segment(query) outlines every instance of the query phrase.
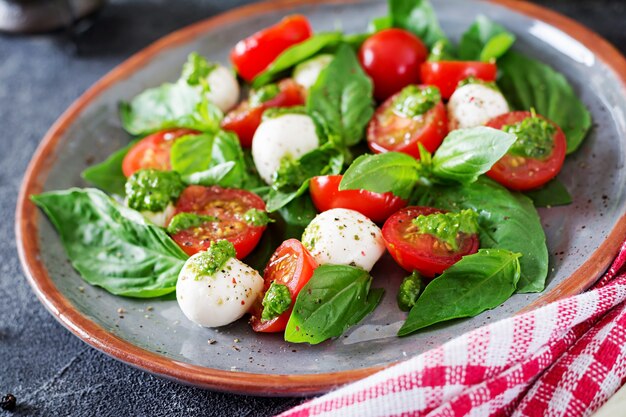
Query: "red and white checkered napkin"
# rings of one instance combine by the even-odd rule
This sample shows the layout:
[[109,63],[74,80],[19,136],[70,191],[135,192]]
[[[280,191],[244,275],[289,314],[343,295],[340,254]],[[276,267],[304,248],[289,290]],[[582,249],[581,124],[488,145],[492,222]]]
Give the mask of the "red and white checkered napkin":
[[465,334],[439,347],[357,382],[305,403],[284,413],[280,417],[336,416],[341,417],[389,416],[517,416],[578,416],[589,415],[607,400],[626,381],[626,241],[611,268],[591,291],[556,302],[536,310],[500,321]]

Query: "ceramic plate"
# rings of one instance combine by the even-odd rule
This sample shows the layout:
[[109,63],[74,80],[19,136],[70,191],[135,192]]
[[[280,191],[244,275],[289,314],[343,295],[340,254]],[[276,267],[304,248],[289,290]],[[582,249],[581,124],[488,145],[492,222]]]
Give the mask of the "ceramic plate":
[[30,282],[39,298],[61,323],[90,345],[122,361],[155,374],[206,388],[263,395],[292,395],[316,393],[365,376],[381,368],[445,342],[460,334],[534,306],[584,290],[605,270],[626,233],[624,159],[626,155],[626,61],[604,40],[571,20],[536,6],[518,1],[500,0],[494,2],[446,0],[434,2],[443,29],[455,40],[480,12],[505,25],[519,37],[515,49],[548,63],[565,74],[592,113],[595,126],[580,150],[568,158],[559,177],[575,197],[570,206],[539,210],[548,238],[550,269],[547,289],[541,294],[516,295],[501,306],[476,317],[438,326],[403,339],[394,336],[405,315],[395,307],[395,292],[403,273],[386,257],[374,269],[375,285],[389,288],[386,296],[374,313],[339,339],[312,346],[287,344],[279,335],[254,334],[244,320],[218,330],[201,328],[186,320],[175,301],[134,300],[114,296],[83,282],[71,266],[55,231],[46,219],[28,200],[29,195],[43,191],[88,186],[79,178],[88,161],[100,161],[130,140],[121,128],[117,113],[117,102],[131,98],[146,88],[175,79],[188,53],[197,51],[213,60],[227,62],[228,51],[240,39],[273,23],[290,12],[306,14],[317,31],[340,28],[349,33],[362,31],[370,19],[387,13],[385,1],[281,1],[251,5],[191,26],[162,39],[120,65],[91,88],[60,118],[43,140],[26,173],[17,210],[17,234],[21,259]]

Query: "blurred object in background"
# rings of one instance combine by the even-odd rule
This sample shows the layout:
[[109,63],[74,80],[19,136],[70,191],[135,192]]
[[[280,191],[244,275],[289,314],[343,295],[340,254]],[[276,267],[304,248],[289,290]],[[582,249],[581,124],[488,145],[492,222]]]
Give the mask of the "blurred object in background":
[[93,14],[102,7],[107,0],[0,0],[0,31],[18,33],[33,33],[50,31],[61,28],[71,29],[83,18]]

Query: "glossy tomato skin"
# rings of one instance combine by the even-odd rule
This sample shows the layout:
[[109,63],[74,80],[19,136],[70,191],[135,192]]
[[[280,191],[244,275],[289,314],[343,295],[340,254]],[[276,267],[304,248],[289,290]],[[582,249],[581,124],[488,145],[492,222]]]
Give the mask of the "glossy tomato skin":
[[240,76],[245,80],[249,82],[270,65],[278,55],[288,48],[305,40],[311,37],[313,33],[312,29],[306,17],[299,15],[293,15],[286,17],[276,24],[260,31],[238,42],[231,51],[230,56],[232,62]]
[[450,251],[440,244],[436,237],[426,234],[419,234],[411,220],[420,215],[427,215],[437,213],[445,213],[446,211],[431,207],[411,206],[400,210],[391,216],[383,225],[382,232],[387,249],[396,262],[404,269],[410,272],[417,270],[424,276],[429,278],[441,273],[465,256],[477,252],[479,248],[479,241],[477,234],[467,235],[461,235],[459,242],[459,247],[457,251]]
[[[254,331],[259,332],[279,332],[285,330],[288,321],[296,298],[302,288],[309,280],[313,274],[314,270],[318,265],[312,256],[299,240],[293,239],[289,239],[281,244],[275,251],[267,265],[264,272],[264,288],[262,294],[253,308],[250,323]],[[292,307],[277,317],[273,319],[265,321],[261,320],[263,308],[261,303],[264,295],[273,282],[285,285],[289,288],[292,301]]]
[[379,106],[367,127],[367,139],[369,148],[375,153],[381,153],[393,151],[406,153],[419,160],[419,150],[418,143],[422,144],[432,154],[440,145],[448,132],[448,123],[447,112],[444,105],[441,101],[424,114],[416,117],[407,117],[393,110],[393,103],[400,93],[396,93]]
[[374,222],[381,223],[398,210],[406,206],[407,201],[400,198],[390,193],[376,193],[364,190],[349,190],[339,191],[339,185],[343,175],[330,175],[313,177],[310,182],[310,191],[313,202],[318,211],[322,212],[336,208],[343,208],[357,211],[369,218]]
[[291,107],[305,104],[305,96],[301,87],[291,79],[286,79],[279,82],[278,85],[280,92],[273,98],[257,106],[252,107],[248,101],[244,101],[226,115],[222,122],[222,128],[229,131],[236,133],[243,148],[250,148],[254,134],[261,122],[263,113],[266,109],[274,107]]
[[418,83],[420,79],[420,64],[425,61],[428,53],[426,46],[418,37],[405,30],[393,28],[380,31],[368,38],[362,45],[358,54],[359,61],[365,72],[372,78],[374,85],[374,97],[379,101],[383,101],[403,88],[408,85]]
[[438,87],[444,99],[449,99],[457,87],[460,82],[470,77],[474,77],[481,80],[489,82],[495,81],[497,73],[497,66],[492,63],[473,61],[439,61],[435,62],[424,62],[421,66],[420,70],[421,76],[421,83],[429,85],[434,85]]
[[193,213],[217,217],[218,221],[199,227],[187,229],[172,235],[173,240],[190,256],[200,251],[207,250],[213,241],[225,239],[234,244],[238,259],[242,259],[250,253],[258,243],[267,226],[253,226],[245,222],[244,216],[247,211],[251,209],[265,210],[265,204],[261,198],[254,193],[244,190],[214,186],[208,187],[193,185],[187,187],[180,195],[177,202],[174,215],[180,213]]
[[122,164],[122,172],[127,178],[135,172],[141,169],[151,168],[161,170],[171,170],[170,159],[170,154],[171,148],[175,140],[182,136],[198,134],[201,132],[195,130],[179,128],[174,128],[157,132],[145,137],[135,144],[129,151],[124,158]]
[[[524,191],[540,187],[555,177],[560,171],[565,160],[567,144],[565,135],[560,127],[546,118],[557,130],[553,136],[554,146],[552,153],[544,159],[537,159],[507,154],[496,163],[486,175],[508,188],[513,190]],[[499,130],[506,125],[511,125],[533,116],[529,111],[515,111],[493,118],[485,125]]]

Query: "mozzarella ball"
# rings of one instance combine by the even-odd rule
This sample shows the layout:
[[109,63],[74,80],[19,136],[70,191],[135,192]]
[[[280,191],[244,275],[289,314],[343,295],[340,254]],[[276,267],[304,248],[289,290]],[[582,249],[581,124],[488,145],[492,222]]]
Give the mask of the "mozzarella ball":
[[227,325],[241,318],[251,307],[263,289],[263,280],[257,271],[235,258],[231,258],[216,272],[212,275],[203,274],[197,270],[193,260],[206,252],[199,252],[187,260],[179,275],[176,287],[176,293],[179,306],[187,318],[193,322],[205,327],[217,327]]
[[338,208],[329,210],[317,215],[306,228],[302,237],[303,244],[319,264],[335,264],[357,266],[369,272],[383,254],[385,248],[380,228],[368,218],[357,211]]
[[483,125],[491,119],[499,115],[506,113],[510,111],[506,100],[500,91],[485,85],[479,84],[467,84],[457,89],[451,96],[447,106],[450,130],[474,127]]
[[239,85],[235,77],[231,71],[223,66],[219,65],[210,72],[207,79],[209,87],[209,91],[207,94],[207,98],[212,102],[223,112],[230,110],[239,101],[240,93]]
[[155,225],[163,228],[166,227],[169,220],[174,215],[175,211],[175,206],[171,203],[169,203],[164,210],[158,212],[146,211],[142,211],[141,213],[143,217]]
[[252,143],[252,154],[255,165],[260,176],[266,183],[271,184],[274,172],[279,168],[281,159],[285,157],[296,159],[308,152],[320,146],[313,121],[309,116],[301,114],[285,114],[277,117],[264,120],[257,129],[254,135]]
[[327,54],[323,54],[306,61],[296,66],[293,73],[293,77],[296,82],[307,90],[313,86],[317,80],[322,70],[324,70],[333,59],[333,55]]

